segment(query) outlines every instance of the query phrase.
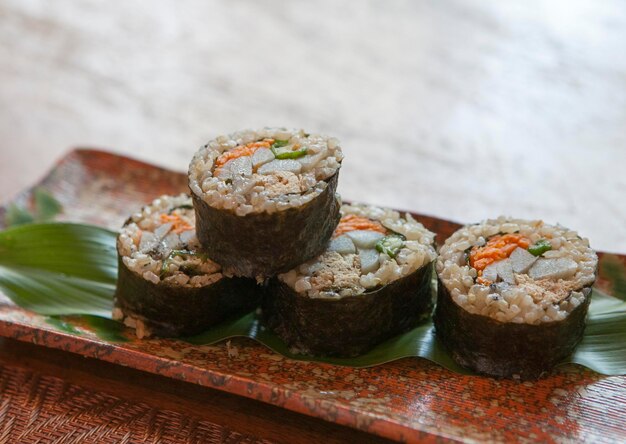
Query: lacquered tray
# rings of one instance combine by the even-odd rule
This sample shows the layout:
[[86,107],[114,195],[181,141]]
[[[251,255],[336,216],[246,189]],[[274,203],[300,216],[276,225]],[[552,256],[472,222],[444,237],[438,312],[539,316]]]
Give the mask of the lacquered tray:
[[[611,442],[626,440],[626,377],[606,377],[573,365],[558,367],[551,376],[536,382],[521,382],[455,374],[423,359],[408,358],[372,368],[358,369],[292,360],[280,356],[251,340],[239,338],[212,346],[195,346],[176,340],[132,340],[122,343],[108,343],[89,333],[77,336],[58,330],[43,317],[15,306],[5,297],[0,303],[0,335],[107,361],[255,399],[295,411],[392,439],[412,442],[445,438],[476,441],[561,441],[565,440]],[[187,191],[186,176],[127,158],[96,150],[75,150],[61,160],[39,186],[49,191],[64,207],[59,220],[91,223],[117,230],[129,213],[161,194]],[[443,241],[459,224],[418,214],[419,219]],[[14,202],[28,207],[33,189],[21,193]],[[613,290],[601,274],[597,285],[609,294]],[[626,256],[601,255],[601,260],[619,260],[626,265]],[[5,207],[0,207],[0,221],[4,220]]]

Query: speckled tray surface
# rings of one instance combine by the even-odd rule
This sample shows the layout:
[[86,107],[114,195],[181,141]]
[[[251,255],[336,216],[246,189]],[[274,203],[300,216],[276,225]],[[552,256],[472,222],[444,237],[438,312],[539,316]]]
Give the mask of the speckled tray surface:
[[[291,410],[393,439],[408,441],[433,441],[443,438],[478,441],[578,441],[613,442],[626,440],[626,377],[606,377],[573,365],[560,367],[548,377],[536,382],[501,381],[484,377],[458,375],[422,359],[408,358],[372,368],[357,369],[291,360],[276,354],[251,340],[241,338],[210,346],[195,346],[175,340],[133,340],[123,343],[108,343],[89,333],[76,336],[57,330],[42,317],[17,307],[5,298],[0,301],[0,335],[49,347],[56,348],[256,399]],[[160,194],[187,191],[186,176],[106,152],[91,150],[75,150],[63,158],[40,184],[63,204],[62,220],[91,223],[117,229],[131,212]],[[416,215],[441,241],[459,226],[454,223],[430,217]],[[17,197],[16,203],[27,206],[33,190],[27,190]],[[610,294],[609,283],[600,275],[598,286]],[[626,264],[626,257],[617,257]]]

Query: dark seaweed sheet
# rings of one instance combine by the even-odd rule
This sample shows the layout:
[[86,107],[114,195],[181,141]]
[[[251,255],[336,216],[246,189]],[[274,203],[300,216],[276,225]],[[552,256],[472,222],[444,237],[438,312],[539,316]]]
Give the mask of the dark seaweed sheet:
[[457,363],[480,373],[497,377],[511,377],[518,374],[521,379],[536,379],[570,355],[582,338],[584,332],[587,313],[591,298],[591,287],[585,287],[583,291],[586,297],[584,303],[577,307],[564,320],[535,325],[500,322],[489,317],[470,313],[455,303],[445,285],[439,279],[438,288],[437,306],[433,317],[437,336],[450,352]]
[[[91,331],[108,343],[124,341],[125,333],[120,323],[109,321],[117,277],[116,233],[94,226],[66,223],[45,223],[19,226],[0,232],[1,267],[0,272],[0,290],[21,308],[49,317],[47,321],[68,334],[75,334],[74,325],[80,331],[87,324],[92,327]],[[454,372],[468,374],[469,370],[463,368],[454,362],[445,348],[435,338],[433,325],[430,318],[407,332],[381,343],[368,352],[355,358],[315,357],[290,353],[284,342],[262,326],[257,312],[249,312],[229,319],[195,336],[184,339],[198,345],[212,344],[235,337],[251,338],[288,358],[360,368],[375,366],[407,357],[422,357],[443,366]],[[583,339],[574,352],[558,364],[579,364],[604,375],[626,375],[626,285],[626,270],[620,258],[607,254],[600,256],[600,269],[611,289],[612,297],[595,287],[589,309],[589,316]]]
[[431,315],[433,304],[431,289],[432,262],[431,263],[400,279],[369,293],[333,299],[321,298],[312,298],[299,294],[277,278],[273,278],[263,299],[262,311],[265,324],[287,343],[289,347],[309,354],[326,356],[349,357],[360,355],[385,340],[409,330]]
[[197,334],[235,314],[248,312],[259,304],[260,292],[253,280],[244,278],[230,278],[224,277],[212,285],[196,288],[176,286],[161,282],[154,284],[126,267],[122,260],[118,256],[118,277],[114,305],[122,310],[125,314],[140,318],[156,336],[171,337]]
[[196,227],[197,235],[208,257],[236,275],[248,277],[269,277],[288,270],[322,253],[340,219],[340,205],[335,194],[339,171],[327,180],[328,186],[320,195],[302,206],[272,213],[252,213],[242,217],[229,210],[214,209],[192,191],[192,196],[196,213]]

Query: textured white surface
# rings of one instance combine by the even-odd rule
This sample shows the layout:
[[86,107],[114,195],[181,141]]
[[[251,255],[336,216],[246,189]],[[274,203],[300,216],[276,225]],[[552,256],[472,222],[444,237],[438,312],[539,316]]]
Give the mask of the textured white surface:
[[40,177],[70,146],[101,146],[184,171],[194,150],[211,137],[244,127],[293,126],[335,135],[342,140],[346,157],[340,179],[340,192],[347,199],[405,208],[463,222],[503,214],[561,222],[588,236],[597,249],[626,253],[626,174],[626,9],[620,1],[471,2],[447,1],[418,2],[338,1],[287,2],[250,0],[228,1],[149,2],[45,1],[4,0],[0,5],[0,199],[5,200]]

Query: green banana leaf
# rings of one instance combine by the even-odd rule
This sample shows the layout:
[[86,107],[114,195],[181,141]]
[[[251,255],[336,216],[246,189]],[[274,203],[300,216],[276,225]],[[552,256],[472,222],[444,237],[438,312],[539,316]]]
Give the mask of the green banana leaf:
[[63,211],[62,206],[50,192],[41,187],[37,187],[34,191],[33,196],[32,212],[28,208],[13,203],[9,204],[6,210],[4,221],[7,227],[21,225],[36,222],[45,222],[53,220],[55,216]]
[[112,306],[112,297],[115,287],[117,275],[117,264],[115,242],[116,234],[107,230],[89,225],[54,223],[41,223],[16,226],[0,232],[0,287],[17,305],[42,315],[59,315],[82,314],[110,317]]
[[[43,223],[17,226],[0,232],[0,289],[18,305],[34,312],[48,316],[51,325],[70,334],[81,334],[71,323],[77,315],[105,340],[115,342],[124,341],[122,325],[110,320],[111,308],[117,273],[117,260],[115,246],[116,233],[94,226],[64,223]],[[375,366],[405,357],[422,357],[458,373],[471,374],[466,370],[458,366],[435,338],[432,322],[427,322],[404,334],[389,340],[362,356],[347,359],[302,356],[292,354],[281,340],[262,326],[255,312],[228,320],[197,336],[181,339],[194,344],[209,344],[239,336],[252,338],[278,353],[291,358],[357,367]],[[612,281],[617,298],[605,294],[595,288],[589,312],[588,323],[583,340],[574,353],[562,363],[577,363],[604,375],[626,375],[626,296],[623,285],[626,278],[626,271],[620,262],[606,255],[601,266],[607,267],[606,274]]]

